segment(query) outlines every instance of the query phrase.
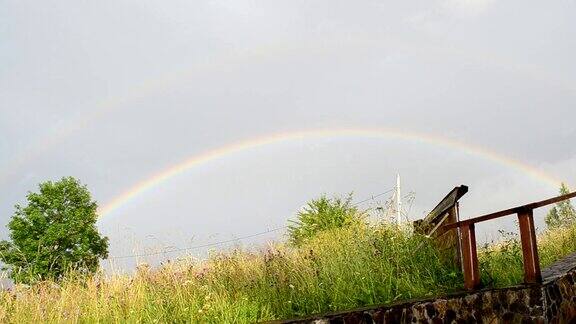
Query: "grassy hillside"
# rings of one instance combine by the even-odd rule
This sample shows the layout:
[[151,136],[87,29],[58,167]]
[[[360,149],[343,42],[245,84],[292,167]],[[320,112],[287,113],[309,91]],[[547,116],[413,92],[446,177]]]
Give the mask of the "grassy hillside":
[[[413,236],[386,225],[373,226],[355,225],[350,227],[325,231],[313,240],[298,248],[292,248],[279,244],[258,252],[235,250],[225,253],[213,254],[207,261],[199,262],[189,259],[171,263],[153,271],[142,265],[135,276],[110,276],[99,275],[87,278],[72,275],[62,283],[44,282],[31,287],[21,286],[0,296],[0,322],[211,322],[215,323],[250,322],[291,317],[406,299],[431,296],[461,289],[462,279],[458,270],[439,261],[438,253],[420,236]],[[511,238],[506,242],[485,248],[480,253],[484,283],[499,286],[518,283],[522,280],[521,253],[516,239]],[[544,234],[540,239],[541,262],[547,265],[576,249],[576,227]]]

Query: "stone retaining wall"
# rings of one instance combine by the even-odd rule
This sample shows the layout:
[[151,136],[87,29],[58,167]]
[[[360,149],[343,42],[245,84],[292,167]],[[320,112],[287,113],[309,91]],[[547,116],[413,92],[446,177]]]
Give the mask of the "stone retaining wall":
[[576,253],[543,270],[544,283],[536,285],[524,285],[500,289],[487,289],[469,293],[464,292],[445,296],[437,299],[410,301],[391,305],[370,307],[341,312],[283,321],[278,323],[429,323],[576,323]]

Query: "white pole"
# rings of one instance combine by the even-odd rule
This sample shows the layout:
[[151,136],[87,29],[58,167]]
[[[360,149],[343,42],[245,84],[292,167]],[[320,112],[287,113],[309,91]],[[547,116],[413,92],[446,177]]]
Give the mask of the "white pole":
[[401,175],[397,174],[396,193],[396,202],[397,222],[398,227],[401,223],[401,187],[400,176]]

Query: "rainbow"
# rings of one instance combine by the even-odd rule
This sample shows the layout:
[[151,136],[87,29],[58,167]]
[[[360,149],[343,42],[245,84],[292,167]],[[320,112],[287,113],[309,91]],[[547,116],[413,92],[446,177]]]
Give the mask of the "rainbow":
[[67,139],[73,134],[84,129],[98,120],[113,113],[121,107],[135,102],[152,94],[156,94],[191,78],[197,78],[205,74],[222,73],[228,73],[229,67],[238,66],[276,57],[293,56],[297,53],[315,52],[320,53],[344,53],[362,48],[379,49],[399,49],[428,58],[428,52],[446,56],[461,57],[472,62],[488,63],[507,68],[513,67],[516,71],[523,71],[527,76],[554,84],[559,88],[571,92],[575,91],[573,84],[557,79],[541,70],[529,65],[519,65],[517,61],[504,57],[500,57],[490,53],[480,53],[476,51],[467,51],[451,47],[409,42],[394,35],[368,35],[358,34],[345,40],[337,39],[324,39],[311,41],[307,43],[275,43],[262,45],[240,53],[232,52],[204,61],[199,61],[186,68],[175,73],[169,73],[146,81],[120,96],[115,96],[95,102],[90,110],[73,118],[56,128],[49,134],[43,135],[38,141],[25,148],[6,164],[0,167],[0,184],[5,182],[24,166]]
[[181,162],[166,168],[155,174],[137,183],[104,205],[99,211],[100,219],[104,218],[146,191],[190,169],[246,150],[289,141],[319,138],[350,137],[396,139],[412,141],[454,149],[521,171],[534,178],[544,182],[556,188],[560,185],[561,181],[530,165],[500,154],[482,147],[472,145],[456,140],[435,135],[388,128],[338,128],[336,129],[319,129],[303,130],[271,134],[247,140],[236,142],[195,155]]

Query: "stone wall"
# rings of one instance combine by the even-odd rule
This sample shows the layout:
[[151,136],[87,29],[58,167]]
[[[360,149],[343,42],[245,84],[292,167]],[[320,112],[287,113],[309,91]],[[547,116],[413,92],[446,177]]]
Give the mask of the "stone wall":
[[524,285],[500,289],[487,289],[469,293],[464,292],[450,295],[435,299],[411,301],[391,305],[370,307],[341,312],[283,321],[278,323],[431,323],[576,323],[576,253],[543,270],[544,283],[536,285]]
[[543,296],[544,294],[543,303],[545,311],[545,318],[551,323],[576,323],[576,254],[574,254],[554,264],[543,271],[544,282],[542,286]]

